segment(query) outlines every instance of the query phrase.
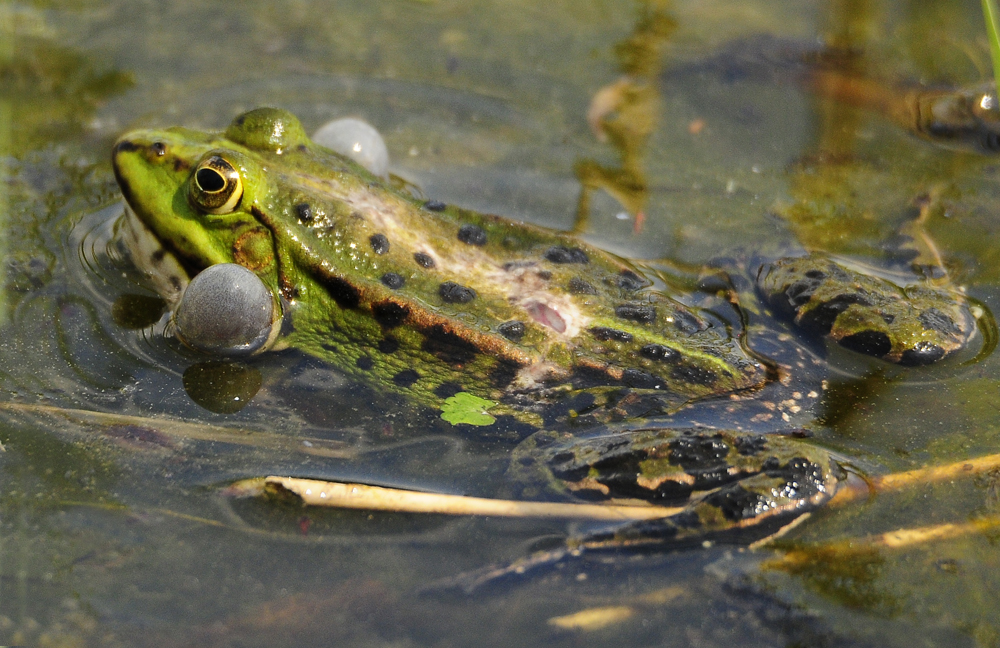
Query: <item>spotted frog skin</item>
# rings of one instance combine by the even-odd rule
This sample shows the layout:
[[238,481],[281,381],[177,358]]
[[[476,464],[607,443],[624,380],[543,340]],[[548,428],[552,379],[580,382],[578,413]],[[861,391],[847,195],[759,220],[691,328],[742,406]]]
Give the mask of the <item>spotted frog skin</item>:
[[[626,261],[560,233],[411,196],[398,190],[348,160],[309,141],[296,117],[278,109],[259,109],[237,117],[222,135],[175,128],[127,133],[112,152],[115,173],[131,212],[132,238],[152,238],[157,243],[133,252],[173,307],[191,276],[215,264],[236,263],[254,272],[271,292],[282,317],[263,349],[290,347],[317,357],[365,383],[435,409],[460,390],[497,403],[490,411],[498,420],[545,428],[576,411],[559,403],[583,395],[586,407],[617,413],[618,418],[667,412],[696,399],[754,392],[774,377],[771,366],[746,348],[740,317],[725,318],[720,309],[696,308],[685,294],[672,295]],[[650,431],[635,424],[578,438],[545,430],[533,435],[517,450],[511,475],[591,499],[639,498],[661,502],[690,501],[683,513],[655,523],[638,523],[588,536],[592,544],[665,541],[781,523],[825,502],[835,491],[840,471],[825,451],[790,438],[698,429]],[[847,348],[909,366],[933,363],[963,347],[975,331],[975,322],[961,294],[925,285],[903,287],[859,272],[820,254],[772,261],[757,268],[757,294],[807,332],[828,336]]]

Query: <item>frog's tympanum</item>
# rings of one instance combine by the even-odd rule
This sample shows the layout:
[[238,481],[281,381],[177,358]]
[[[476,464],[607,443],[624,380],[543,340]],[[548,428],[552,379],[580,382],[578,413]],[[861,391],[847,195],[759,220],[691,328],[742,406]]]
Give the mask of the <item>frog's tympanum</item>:
[[[749,350],[739,316],[726,319],[722,309],[697,308],[683,295],[670,293],[628,262],[558,232],[411,196],[307,138],[298,120],[286,111],[264,108],[238,116],[221,135],[177,128],[129,132],[114,145],[113,166],[129,208],[126,238],[139,267],[145,269],[174,311],[185,311],[184,289],[191,277],[218,263],[245,267],[221,283],[260,279],[267,290],[249,290],[247,325],[241,324],[239,300],[203,300],[188,309],[202,328],[212,329],[213,312],[226,332],[219,340],[191,345],[214,352],[250,353],[290,347],[323,360],[377,389],[434,409],[460,391],[495,402],[491,421],[540,428],[516,450],[511,474],[534,483],[524,494],[555,488],[590,499],[635,498],[686,505],[683,512],[664,520],[632,524],[584,537],[583,544],[657,544],[779,527],[832,497],[841,472],[824,450],[788,436],[695,429],[648,429],[627,417],[671,411],[691,400],[751,393],[775,377],[767,362]],[[962,293],[915,280],[902,287],[819,254],[767,261],[753,271],[762,300],[807,333],[828,337],[848,349],[904,365],[929,365],[961,349],[975,333],[976,324]],[[557,422],[587,409],[606,411],[604,432],[579,438],[552,431]]]

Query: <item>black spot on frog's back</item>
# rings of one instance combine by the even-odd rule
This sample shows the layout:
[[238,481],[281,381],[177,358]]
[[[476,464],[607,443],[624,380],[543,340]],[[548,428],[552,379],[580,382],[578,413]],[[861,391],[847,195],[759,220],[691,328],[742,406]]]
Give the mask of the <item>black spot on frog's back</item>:
[[615,314],[622,319],[634,321],[641,323],[653,323],[656,319],[656,310],[651,306],[639,304],[622,304],[615,307]]
[[445,303],[456,304],[462,304],[470,302],[476,297],[476,292],[474,289],[449,281],[442,283],[439,287],[439,295]]
[[419,380],[421,376],[416,370],[411,369],[407,369],[399,372],[393,376],[392,380],[397,386],[405,388],[411,386]]
[[545,259],[553,263],[560,264],[585,264],[589,263],[589,258],[584,250],[575,247],[553,246],[548,249],[543,255]]
[[391,289],[396,290],[402,288],[405,284],[405,279],[401,275],[391,272],[384,273],[381,278],[381,283]]
[[737,485],[711,494],[705,499],[705,503],[709,504],[719,509],[727,520],[735,522],[755,518],[768,507],[768,501],[763,495],[752,492],[741,486]]
[[767,440],[765,435],[745,435],[735,438],[734,445],[740,454],[746,456],[755,456],[766,450],[767,446]]
[[922,341],[917,343],[914,347],[903,352],[900,359],[899,364],[906,366],[923,366],[931,364],[943,358],[945,354],[945,350],[940,346],[928,341]]
[[932,330],[950,336],[962,336],[962,330],[957,326],[952,318],[940,310],[936,308],[931,307],[919,314],[918,319],[925,330]]
[[369,238],[370,245],[374,253],[380,255],[386,254],[390,249],[390,243],[388,239],[384,234],[376,233]]
[[889,353],[892,349],[892,343],[888,335],[884,332],[871,330],[867,330],[858,332],[837,340],[840,345],[850,350],[879,358]]
[[681,364],[674,367],[671,372],[671,376],[676,379],[692,384],[710,387],[716,383],[718,379],[718,375],[714,372],[710,370],[696,365],[688,364]]
[[615,279],[615,284],[621,289],[625,291],[632,292],[637,291],[647,286],[652,283],[631,270],[626,270],[621,271]]
[[513,320],[503,323],[497,327],[497,332],[504,337],[511,341],[516,342],[520,341],[526,333],[526,327],[524,323],[520,321]]
[[868,297],[860,293],[850,293],[840,295],[814,307],[801,315],[799,325],[806,331],[819,335],[825,335],[829,334],[837,317],[852,305],[871,306],[872,304]]
[[682,436],[670,441],[668,445],[670,452],[670,463],[681,467],[687,470],[703,470],[716,467],[722,459],[728,456],[730,448],[721,435],[698,434]]
[[477,246],[482,246],[486,244],[487,240],[486,232],[480,227],[472,224],[467,224],[460,227],[457,236],[458,240],[468,245]]
[[443,325],[438,324],[424,331],[425,338],[422,345],[423,350],[434,355],[443,361],[453,365],[463,365],[473,360],[480,350],[475,345],[458,335],[445,329]]
[[584,295],[597,295],[597,290],[593,285],[578,277],[572,277],[567,284],[567,289],[571,294]]
[[624,384],[637,389],[665,389],[667,385],[663,379],[653,374],[630,368],[623,371],[622,380]]
[[607,327],[601,327],[599,326],[590,328],[590,332],[598,341],[614,341],[626,343],[633,341],[633,335],[627,332]]
[[327,275],[321,277],[320,281],[328,293],[336,302],[342,308],[356,308],[360,302],[360,294],[356,287],[339,277]]
[[694,315],[686,311],[678,309],[674,314],[674,325],[678,330],[686,335],[694,335],[708,328],[708,324],[698,318]]
[[446,382],[437,386],[434,390],[434,394],[438,397],[444,399],[449,398],[464,390],[460,384],[453,382]]
[[382,326],[387,329],[396,327],[403,323],[410,312],[409,307],[390,301],[385,301],[372,306],[372,313],[375,320]]
[[399,349],[400,345],[399,341],[392,337],[386,337],[379,341],[377,349],[382,353],[387,354],[395,353]]
[[435,262],[433,258],[429,254],[422,252],[416,252],[413,256],[416,263],[423,268],[428,269],[435,267]]
[[825,273],[817,270],[813,270],[806,273],[803,278],[789,285],[785,290],[784,294],[790,307],[797,308],[809,302],[813,295],[822,284],[826,277]]
[[640,350],[640,354],[644,357],[651,360],[666,362],[678,362],[681,358],[681,354],[674,349],[660,344],[646,344]]

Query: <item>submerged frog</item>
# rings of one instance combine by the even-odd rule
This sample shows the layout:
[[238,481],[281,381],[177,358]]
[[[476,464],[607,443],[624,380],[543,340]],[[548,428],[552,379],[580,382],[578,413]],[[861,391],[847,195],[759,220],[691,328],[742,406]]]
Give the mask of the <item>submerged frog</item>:
[[[735,315],[727,318],[723,309],[695,308],[622,260],[564,234],[431,201],[425,202],[398,190],[347,159],[309,141],[294,115],[265,107],[238,116],[222,135],[176,128],[128,133],[113,148],[114,169],[127,204],[128,238],[137,264],[148,271],[175,313],[184,312],[188,279],[217,264],[237,264],[250,279],[262,282],[264,299],[254,301],[250,334],[228,344],[177,331],[193,346],[222,353],[245,354],[290,347],[324,360],[361,381],[434,409],[460,391],[493,402],[494,425],[515,424],[540,429],[516,450],[512,473],[591,498],[642,498],[664,503],[695,497],[682,512],[663,520],[631,524],[588,536],[581,542],[595,546],[687,540],[743,529],[752,536],[784,524],[831,497],[842,473],[826,451],[787,436],[691,429],[644,429],[642,421],[614,422],[669,411],[696,399],[752,393],[774,379],[773,365],[748,349],[739,308],[720,298]],[[829,336],[847,348],[907,366],[939,361],[966,345],[977,327],[962,293],[918,282],[904,288],[816,253],[772,261],[756,267],[756,293],[807,332]],[[579,439],[550,430],[570,409],[602,412],[603,432]],[[238,298],[201,299],[195,320],[224,326],[242,318]]]

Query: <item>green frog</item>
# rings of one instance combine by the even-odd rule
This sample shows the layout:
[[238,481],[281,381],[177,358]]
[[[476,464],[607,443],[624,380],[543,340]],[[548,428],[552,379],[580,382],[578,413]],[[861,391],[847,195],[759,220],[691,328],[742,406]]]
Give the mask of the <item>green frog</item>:
[[[345,158],[310,141],[296,117],[281,109],[261,108],[238,116],[222,134],[175,128],[129,132],[114,145],[113,168],[128,206],[126,236],[137,266],[146,270],[172,309],[181,340],[205,351],[233,356],[289,347],[326,361],[353,378],[426,407],[439,408],[460,394],[487,402],[491,425],[520,425],[536,431],[515,450],[511,475],[527,483],[526,497],[555,491],[592,500],[641,499],[661,503],[682,502],[682,512],[661,520],[620,525],[581,537],[577,546],[665,545],[736,534],[743,538],[776,529],[831,498],[843,473],[828,452],[794,437],[698,428],[658,429],[645,423],[696,399],[747,399],[781,376],[774,363],[752,351],[746,340],[745,313],[759,308],[743,303],[753,293],[807,334],[827,336],[848,349],[904,365],[927,365],[961,350],[976,333],[976,321],[962,292],[916,279],[903,286],[820,253],[759,262],[750,272],[756,286],[748,291],[705,288],[703,298],[717,297],[715,306],[703,306],[630,263],[563,233],[412,196]],[[216,281],[222,286],[259,281],[258,298],[210,297],[188,308],[185,287],[214,267],[236,267],[236,279]],[[556,430],[561,422],[589,416],[599,429],[581,437]],[[246,331],[212,338],[212,325],[253,322]]]

